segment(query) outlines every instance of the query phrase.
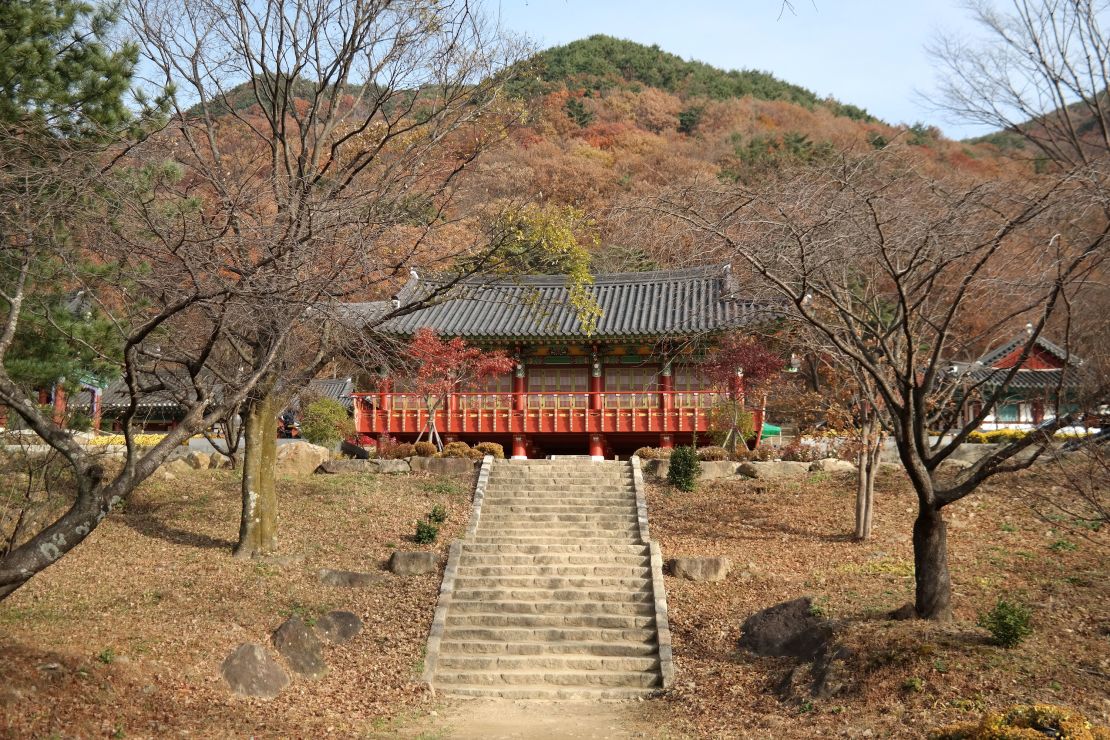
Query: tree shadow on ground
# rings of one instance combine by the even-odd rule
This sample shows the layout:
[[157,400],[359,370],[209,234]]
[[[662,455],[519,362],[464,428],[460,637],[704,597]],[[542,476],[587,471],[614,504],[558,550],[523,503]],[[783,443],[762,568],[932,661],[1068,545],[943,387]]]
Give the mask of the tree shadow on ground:
[[125,524],[142,535],[176,544],[206,549],[231,549],[236,545],[233,541],[179,528],[169,524],[158,515],[163,511],[178,508],[173,504],[155,504],[131,501],[122,519]]

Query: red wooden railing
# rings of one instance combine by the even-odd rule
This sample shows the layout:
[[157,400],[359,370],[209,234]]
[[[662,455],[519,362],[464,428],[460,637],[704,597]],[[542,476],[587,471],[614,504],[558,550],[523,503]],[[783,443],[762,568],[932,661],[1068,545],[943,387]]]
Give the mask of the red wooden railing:
[[[436,409],[436,428],[441,434],[560,433],[668,433],[703,432],[709,429],[710,409],[727,396],[716,391],[681,391],[566,392],[504,393],[471,392],[452,394],[441,400]],[[429,411],[423,396],[411,393],[354,394],[356,429],[363,435],[417,433],[427,428]],[[762,425],[762,409],[752,410],[757,431]]]

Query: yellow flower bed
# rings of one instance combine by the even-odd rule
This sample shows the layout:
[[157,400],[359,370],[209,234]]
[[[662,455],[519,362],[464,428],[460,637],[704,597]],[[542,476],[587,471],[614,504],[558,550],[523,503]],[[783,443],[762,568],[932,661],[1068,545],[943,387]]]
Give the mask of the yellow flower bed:
[[[87,443],[91,446],[99,446],[122,445],[126,444],[124,434],[105,434],[93,438]],[[164,434],[138,434],[133,436],[133,440],[136,446],[145,447],[153,447],[162,441],[167,436]]]

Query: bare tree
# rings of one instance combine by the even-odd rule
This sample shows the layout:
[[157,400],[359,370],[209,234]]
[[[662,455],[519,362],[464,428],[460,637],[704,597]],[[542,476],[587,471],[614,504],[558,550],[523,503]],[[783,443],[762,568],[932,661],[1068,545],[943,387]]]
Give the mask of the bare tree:
[[956,120],[986,125],[1011,134],[1034,147],[1038,155],[1065,168],[1091,164],[1104,157],[1110,146],[1110,42],[1101,25],[1107,18],[1105,5],[1095,0],[1011,0],[1004,11],[992,0],[970,0],[966,7],[984,33],[984,38],[941,37],[928,48],[943,76],[933,103]]
[[[947,619],[952,614],[943,507],[971,494],[990,476],[1027,467],[1048,444],[1054,431],[1073,421],[1062,414],[1022,440],[1001,447],[966,470],[951,475],[941,466],[994,409],[1050,320],[1055,320],[1105,258],[1107,229],[1100,215],[1103,205],[1084,184],[1102,175],[1096,171],[1031,183],[947,182],[928,176],[906,155],[891,149],[827,168],[799,170],[754,189],[694,185],[662,198],[653,206],[703,238],[707,257],[733,259],[787,300],[790,314],[824,336],[826,343],[868,379],[860,388],[872,408],[881,408],[919,503],[913,534],[916,574],[916,613],[922,618]],[[951,375],[952,358],[977,355],[983,347],[1012,337],[1016,320],[1033,323],[1016,365],[990,387]],[[981,406],[967,408],[980,389]]]
[[[231,262],[262,255],[267,263],[280,264],[317,286],[313,291],[275,284],[275,301],[253,307],[252,320],[237,337],[234,361],[252,366],[280,336],[279,357],[241,407],[244,420],[243,510],[236,556],[249,556],[275,548],[276,497],[273,476],[275,422],[283,389],[299,387],[335,356],[336,344],[324,337],[326,324],[340,322],[343,302],[389,297],[417,264],[423,269],[452,266],[465,256],[471,271],[489,268],[491,252],[458,228],[451,211],[461,173],[522,114],[500,94],[499,74],[522,50],[486,22],[476,6],[465,2],[366,2],[271,0],[259,3],[229,3],[218,0],[157,0],[131,3],[128,17],[156,74],[154,84],[176,89],[171,125],[161,140],[161,155],[172,159],[183,174],[175,196],[199,203],[187,243],[225,253]],[[181,241],[172,223],[159,223],[154,229],[165,241]],[[252,276],[250,264],[233,268],[246,280]]]

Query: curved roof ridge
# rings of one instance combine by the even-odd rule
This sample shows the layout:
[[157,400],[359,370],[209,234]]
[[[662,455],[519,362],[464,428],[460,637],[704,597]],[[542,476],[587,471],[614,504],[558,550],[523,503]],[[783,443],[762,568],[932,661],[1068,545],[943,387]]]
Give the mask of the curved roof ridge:
[[[645,271],[598,273],[593,275],[593,285],[611,284],[631,284],[652,283],[718,276],[725,277],[728,273],[728,263],[717,263],[691,267]],[[499,284],[544,286],[565,284],[568,276],[561,274],[545,274],[543,275],[488,275],[468,277],[459,281],[459,285],[488,285]],[[437,284],[447,282],[452,279],[450,275],[435,275],[420,279],[426,282]]]

